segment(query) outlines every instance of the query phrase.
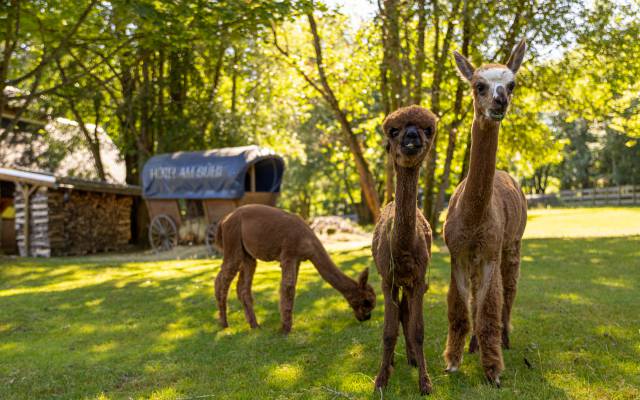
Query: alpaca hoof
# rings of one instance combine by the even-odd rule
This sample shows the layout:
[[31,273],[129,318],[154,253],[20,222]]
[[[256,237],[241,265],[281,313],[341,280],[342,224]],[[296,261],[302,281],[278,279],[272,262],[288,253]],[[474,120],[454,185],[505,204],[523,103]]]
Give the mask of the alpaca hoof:
[[260,325],[256,323],[250,325],[251,329],[259,329],[260,327]]
[[229,327],[228,323],[226,321],[222,322],[221,320],[220,325],[220,327],[223,329],[225,329]]
[[488,379],[489,384],[497,388],[501,388],[500,378],[499,377],[493,378],[487,376],[487,381]]
[[489,384],[496,387],[496,388],[500,388],[501,387],[500,380],[500,373],[498,369],[494,368],[486,368],[485,371],[485,376]]
[[389,383],[389,377],[391,374],[391,368],[383,368],[380,372],[376,378],[375,385],[375,389],[376,391],[381,390],[387,387],[387,383]]
[[469,347],[468,350],[469,354],[473,354],[473,353],[477,352],[477,351],[479,347],[477,337],[476,335],[472,335],[469,343]]
[[420,378],[419,384],[420,388],[420,394],[424,396],[425,395],[429,395],[432,391],[432,385],[430,380],[427,375],[427,377]]
[[291,329],[281,328],[280,333],[285,336],[288,336],[291,331]]
[[410,358],[406,361],[408,361],[408,365],[412,367],[416,367],[418,366],[417,361],[417,360],[413,358]]
[[455,365],[449,365],[445,368],[445,372],[448,373],[454,373],[458,371],[459,370],[459,366]]
[[382,374],[380,374],[376,377],[374,390],[377,392],[382,390],[387,386],[388,380],[388,375]]

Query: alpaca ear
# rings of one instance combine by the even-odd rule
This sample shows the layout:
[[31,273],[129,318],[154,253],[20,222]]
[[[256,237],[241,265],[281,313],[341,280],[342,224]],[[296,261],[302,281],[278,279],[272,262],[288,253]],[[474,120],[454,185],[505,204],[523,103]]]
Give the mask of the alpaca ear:
[[456,63],[458,74],[464,79],[468,81],[472,79],[475,69],[471,63],[461,54],[454,50],[453,53],[454,59]]
[[517,72],[521,65],[527,48],[526,41],[524,37],[514,49],[509,58],[506,65],[514,74]]
[[367,284],[369,272],[369,268],[365,268],[360,274],[358,278],[358,283],[361,288],[365,288]]

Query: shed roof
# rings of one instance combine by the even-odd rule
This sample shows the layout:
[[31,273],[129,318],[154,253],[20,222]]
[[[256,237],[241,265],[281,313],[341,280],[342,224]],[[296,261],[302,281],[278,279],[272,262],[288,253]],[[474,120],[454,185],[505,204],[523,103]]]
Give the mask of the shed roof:
[[139,186],[127,185],[73,178],[56,176],[48,172],[32,171],[23,169],[5,168],[0,168],[0,180],[9,181],[17,183],[23,183],[57,189],[69,189],[108,193],[136,196],[141,195],[141,190]]

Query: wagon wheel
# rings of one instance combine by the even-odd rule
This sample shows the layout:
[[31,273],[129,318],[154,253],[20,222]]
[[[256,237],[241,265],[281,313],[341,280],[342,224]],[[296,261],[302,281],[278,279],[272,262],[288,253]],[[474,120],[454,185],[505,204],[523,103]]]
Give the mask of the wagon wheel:
[[173,220],[168,215],[158,215],[152,219],[149,229],[149,241],[152,248],[157,252],[170,250],[178,244],[178,230]]
[[216,256],[220,254],[218,250],[215,245],[215,238],[218,226],[218,222],[213,222],[208,225],[206,230],[205,237],[205,242],[209,255]]

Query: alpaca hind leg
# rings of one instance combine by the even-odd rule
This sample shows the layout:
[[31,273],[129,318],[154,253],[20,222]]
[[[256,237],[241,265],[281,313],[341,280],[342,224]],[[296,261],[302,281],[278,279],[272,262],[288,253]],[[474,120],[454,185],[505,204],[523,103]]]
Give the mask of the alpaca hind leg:
[[416,354],[409,334],[409,302],[407,294],[403,291],[400,302],[400,306],[399,315],[405,340],[405,344],[407,357],[407,361],[410,366],[417,367],[418,365],[416,358]]
[[254,258],[246,256],[243,262],[238,280],[237,289],[237,295],[243,306],[246,319],[252,329],[258,328],[259,326],[257,322],[253,307],[252,282],[256,268],[256,261]]
[[384,304],[385,302],[384,315],[383,342],[383,355],[380,370],[375,380],[375,389],[378,390],[386,387],[392,370],[393,356],[397,340],[399,325],[399,310],[398,287],[391,288],[383,283]]
[[432,385],[427,371],[426,362],[423,350],[424,334],[423,299],[426,286],[418,286],[412,290],[409,300],[409,326],[410,338],[419,369],[419,386],[421,394],[424,395],[431,393],[432,389]]
[[[477,352],[479,348],[479,346],[475,329],[475,324],[477,313],[477,303],[472,296],[471,303],[471,320],[473,325],[472,330],[472,335],[470,339],[468,351],[471,355]],[[478,282],[472,280],[472,293],[477,293],[477,289],[473,286]]]
[[504,348],[509,349],[510,347],[509,333],[512,308],[516,295],[520,269],[520,241],[518,241],[503,250],[501,266],[504,302],[502,312],[502,344]]
[[503,300],[502,287],[502,282],[500,274],[499,263],[492,262],[484,265],[482,272],[482,281],[477,293],[473,293],[476,300],[478,309],[476,319],[474,323],[479,345],[481,358],[481,363],[486,377],[490,383],[500,387],[500,375],[504,368],[501,345],[502,321],[502,304]]
[[216,277],[215,282],[215,295],[219,313],[219,321],[222,328],[228,328],[227,315],[227,301],[228,293],[231,283],[237,274],[241,264],[231,257],[229,257],[223,261],[220,271]]
[[469,291],[465,276],[462,272],[461,267],[456,265],[452,260],[451,281],[447,298],[448,308],[448,329],[447,344],[444,353],[444,357],[447,365],[446,372],[454,372],[458,370],[462,361],[465,339],[470,329],[468,305],[468,295]]
[[280,289],[280,310],[282,327],[281,328],[283,333],[287,334],[291,331],[292,325],[294,300],[299,267],[299,260],[283,260],[281,263],[282,273],[282,277]]

